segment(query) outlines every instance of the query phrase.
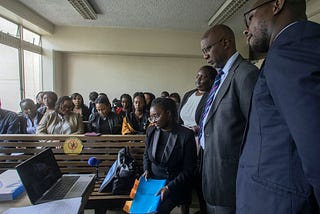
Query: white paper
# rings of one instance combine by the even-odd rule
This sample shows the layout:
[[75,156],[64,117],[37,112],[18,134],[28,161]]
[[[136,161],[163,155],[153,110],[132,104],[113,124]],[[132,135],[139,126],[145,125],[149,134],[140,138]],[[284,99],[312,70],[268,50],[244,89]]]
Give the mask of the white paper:
[[77,214],[79,211],[81,204],[81,197],[77,197],[77,198],[64,199],[40,204],[31,206],[16,208],[11,208],[4,212],[3,214],[58,214],[56,213],[63,214]]

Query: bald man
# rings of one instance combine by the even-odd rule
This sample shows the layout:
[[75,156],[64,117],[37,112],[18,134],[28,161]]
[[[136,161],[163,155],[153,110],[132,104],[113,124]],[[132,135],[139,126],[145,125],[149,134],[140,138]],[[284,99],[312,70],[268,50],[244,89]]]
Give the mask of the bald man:
[[[210,64],[214,66],[219,73],[218,74],[210,92],[200,122],[199,142],[203,151],[202,166],[202,181],[203,193],[207,208],[207,213],[214,214],[230,214],[235,213],[236,176],[238,164],[241,143],[247,120],[252,93],[258,74],[258,69],[243,58],[236,50],[235,37],[233,32],[228,26],[222,25],[216,25],[207,31],[203,36],[201,40],[201,47],[204,59]],[[219,86],[216,85],[220,82]]]
[[320,25],[307,20],[305,12],[306,8],[306,0],[260,0],[255,2],[251,10],[245,13],[247,28],[245,32],[248,42],[252,49],[258,52],[268,52],[254,90],[248,127],[239,164],[237,180],[237,214],[268,214],[301,213],[306,214],[319,213],[320,197],[320,62]]

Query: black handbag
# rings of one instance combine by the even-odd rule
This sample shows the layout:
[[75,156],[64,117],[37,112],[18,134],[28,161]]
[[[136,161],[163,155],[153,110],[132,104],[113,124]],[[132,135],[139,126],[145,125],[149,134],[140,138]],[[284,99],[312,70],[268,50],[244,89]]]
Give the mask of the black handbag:
[[140,172],[139,168],[135,160],[131,155],[128,147],[126,147],[119,150],[117,159],[109,170],[105,179],[99,190],[99,192],[104,192],[109,191],[111,190],[113,194],[118,195],[129,194],[136,178],[139,178]]

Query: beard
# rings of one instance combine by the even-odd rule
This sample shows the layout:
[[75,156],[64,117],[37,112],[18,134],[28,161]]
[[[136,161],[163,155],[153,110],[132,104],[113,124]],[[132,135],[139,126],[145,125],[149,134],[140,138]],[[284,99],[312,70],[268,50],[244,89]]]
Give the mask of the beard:
[[261,53],[265,53],[267,52],[269,48],[270,38],[270,28],[268,28],[267,23],[264,21],[257,25],[259,26],[254,28],[254,32],[255,32],[252,36],[249,43],[251,49],[255,52]]

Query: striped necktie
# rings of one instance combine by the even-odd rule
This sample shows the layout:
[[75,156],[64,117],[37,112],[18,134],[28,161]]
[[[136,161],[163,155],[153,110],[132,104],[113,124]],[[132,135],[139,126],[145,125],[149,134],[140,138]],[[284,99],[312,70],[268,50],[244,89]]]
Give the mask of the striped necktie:
[[220,84],[222,75],[224,74],[223,69],[219,70],[218,74],[216,77],[213,85],[208,96],[204,110],[201,117],[200,123],[199,138],[199,142],[202,148],[204,149],[204,143],[202,139],[201,139],[202,137],[204,125],[204,121],[208,114],[211,106],[214,99],[215,94]]

